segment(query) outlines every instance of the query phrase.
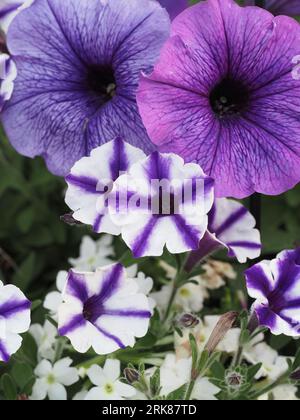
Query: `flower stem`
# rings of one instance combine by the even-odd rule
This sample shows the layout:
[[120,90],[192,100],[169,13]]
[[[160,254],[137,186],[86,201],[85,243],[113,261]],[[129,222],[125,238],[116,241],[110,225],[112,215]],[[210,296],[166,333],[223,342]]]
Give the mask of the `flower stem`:
[[185,397],[185,400],[190,400],[191,398],[191,397],[195,384],[196,381],[194,379],[190,381]]

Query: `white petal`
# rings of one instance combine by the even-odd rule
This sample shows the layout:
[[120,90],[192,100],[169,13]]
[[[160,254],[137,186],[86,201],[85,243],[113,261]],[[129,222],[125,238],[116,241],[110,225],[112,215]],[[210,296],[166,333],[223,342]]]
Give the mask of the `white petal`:
[[50,385],[48,389],[48,392],[49,400],[57,400],[55,401],[67,400],[67,393],[65,388],[62,384],[58,383],[53,383],[55,384]]

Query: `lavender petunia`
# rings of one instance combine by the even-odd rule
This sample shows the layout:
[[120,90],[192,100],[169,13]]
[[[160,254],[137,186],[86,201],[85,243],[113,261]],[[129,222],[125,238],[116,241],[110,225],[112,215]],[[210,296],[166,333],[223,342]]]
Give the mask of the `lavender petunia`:
[[[264,8],[270,11],[270,12],[276,16],[276,15],[280,15],[295,16],[300,15],[300,4],[299,0],[265,0],[265,3]],[[245,0],[243,5],[250,6],[254,6],[255,4],[255,0]]]
[[119,263],[99,269],[94,273],[84,273],[70,270],[66,288],[63,296],[64,300],[58,311],[59,327],[59,334],[68,337],[76,350],[81,353],[86,353],[91,346],[97,354],[109,354],[119,349],[129,346],[133,347],[135,343],[135,337],[142,337],[147,333],[151,313],[147,297],[139,292],[137,283],[132,279],[127,278],[125,269]]
[[30,310],[31,304],[20,290],[16,286],[10,285],[4,286],[0,280],[0,360],[7,363],[9,360],[11,355],[17,352],[22,343],[22,339],[19,334],[26,332],[30,326]]
[[262,246],[260,234],[259,230],[255,228],[256,223],[255,219],[249,211],[241,204],[234,200],[224,198],[215,200],[213,207],[209,214],[208,230],[204,237],[199,244],[199,249],[191,254],[188,263],[189,270],[197,263],[204,258],[221,248],[227,248],[229,256],[235,258],[241,263],[245,263],[248,259],[254,259],[260,256]]
[[107,196],[112,187],[113,182],[123,173],[127,171],[132,164],[145,157],[145,154],[140,150],[126,143],[121,138],[117,138],[112,141],[94,149],[89,157],[84,157],[75,164],[70,173],[66,178],[68,184],[68,188],[65,200],[67,204],[74,212],[73,217],[77,220],[83,223],[92,225],[95,232],[100,233],[104,232],[116,235],[120,235],[120,228],[113,223],[110,216],[107,212],[106,202]]
[[137,97],[141,115],[150,137],[162,152],[174,152],[180,155],[187,161],[197,161],[208,175],[214,177],[216,184],[216,196],[242,198],[250,195],[255,191],[267,194],[278,194],[291,188],[300,181],[300,81],[292,76],[294,68],[293,58],[300,53],[300,26],[295,20],[285,16],[275,17],[262,8],[240,7],[232,0],[207,0],[187,9],[175,19],[172,25],[172,36],[163,47],[160,58],[151,75],[142,77]]
[[179,14],[188,7],[189,3],[188,0],[158,0],[161,5],[167,10],[170,16],[171,20],[172,20]]
[[112,199],[109,203],[109,212],[114,223],[120,226],[122,238],[132,251],[135,257],[154,256],[161,256],[165,246],[172,254],[180,253],[198,248],[199,243],[206,231],[208,223],[208,214],[213,204],[214,195],[213,180],[205,175],[198,164],[184,164],[183,159],[174,154],[162,154],[155,152],[148,157],[131,166],[128,172],[120,177],[114,184],[112,194],[124,198],[117,201],[117,207]]
[[270,261],[265,260],[247,270],[245,273],[249,295],[256,300],[253,306],[253,309],[261,325],[269,328],[273,334],[277,335],[284,334],[288,336],[300,337],[300,248],[281,252],[274,260]]
[[120,135],[133,145],[137,145],[146,152],[152,151],[154,147],[149,140],[138,112],[136,101],[136,92],[141,71],[149,72],[158,56],[161,47],[168,36],[170,20],[166,11],[156,2],[145,0],[35,0],[32,6],[18,14],[11,24],[7,39],[8,47],[17,65],[18,74],[12,99],[3,112],[3,124],[11,143],[20,153],[30,157],[43,155],[51,172],[60,175],[66,175],[77,160],[90,153],[92,149]]
[[0,53],[0,113],[6,101],[10,99],[12,95],[14,87],[14,82],[17,76],[17,72],[16,67],[14,62],[9,55]]

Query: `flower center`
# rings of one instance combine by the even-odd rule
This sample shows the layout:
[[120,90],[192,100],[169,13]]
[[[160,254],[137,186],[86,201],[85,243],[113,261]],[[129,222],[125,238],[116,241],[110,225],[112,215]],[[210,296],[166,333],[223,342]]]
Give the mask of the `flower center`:
[[50,386],[51,385],[55,383],[55,378],[53,374],[49,374],[47,378],[47,382]]
[[105,103],[109,101],[115,96],[116,90],[116,82],[113,68],[110,66],[89,66],[87,74],[87,80],[88,88],[97,95],[101,96]]
[[114,390],[114,388],[112,384],[108,383],[105,385],[105,392],[108,394],[112,394]]
[[249,100],[249,93],[247,89],[244,84],[238,81],[227,78],[225,78],[211,91],[210,96],[210,104],[215,114],[220,118],[237,115],[241,113],[247,107]]
[[103,308],[101,300],[98,296],[93,296],[86,301],[83,308],[83,315],[84,319],[92,323],[94,323],[103,313]]

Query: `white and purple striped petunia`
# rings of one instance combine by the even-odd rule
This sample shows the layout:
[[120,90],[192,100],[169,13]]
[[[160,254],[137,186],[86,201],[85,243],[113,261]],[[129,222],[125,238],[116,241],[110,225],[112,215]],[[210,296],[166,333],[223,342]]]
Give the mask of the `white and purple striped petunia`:
[[274,335],[278,335],[282,334],[294,337],[300,337],[300,248],[293,250],[283,251],[272,261],[265,260],[248,269],[245,273],[249,295],[256,300],[253,306],[253,310],[256,315],[260,325],[268,327]]
[[11,57],[7,54],[2,53],[4,54],[0,54],[0,113],[6,101],[10,99],[12,95],[14,87],[14,82],[16,78],[17,74],[17,70],[14,62]]
[[9,26],[12,21],[17,14],[23,9],[30,6],[33,2],[35,0],[1,0],[0,11],[0,28],[6,32],[7,32]]
[[113,222],[120,226],[122,238],[132,251],[135,257],[154,256],[162,255],[165,245],[169,252],[175,254],[197,249],[200,241],[206,232],[208,224],[208,213],[213,205],[214,193],[214,182],[211,178],[206,176],[199,165],[191,163],[186,165],[183,159],[174,154],[163,154],[155,152],[149,156],[133,165],[127,173],[118,178],[114,185],[112,194],[121,197],[117,202],[117,208],[109,202],[109,209]]
[[4,286],[0,280],[0,360],[7,363],[12,355],[19,349],[22,343],[22,339],[19,334],[23,333],[29,330],[30,324],[30,310],[31,304],[20,290],[16,286],[10,285]]
[[65,202],[74,212],[73,217],[80,222],[94,226],[93,230],[98,233],[109,233],[115,235],[120,235],[120,228],[113,223],[106,207],[107,203],[107,197],[112,187],[113,183],[122,173],[126,172],[133,163],[145,157],[144,152],[139,149],[132,146],[125,142],[120,137],[97,148],[92,151],[90,156],[82,158],[75,164],[70,173],[66,178],[68,185]]
[[188,266],[192,267],[199,261],[221,248],[227,248],[229,257],[235,257],[241,263],[245,263],[248,259],[254,259],[260,256],[262,246],[260,234],[259,230],[255,228],[256,223],[255,219],[247,209],[237,201],[230,199],[222,198],[215,200],[214,204],[209,214],[208,231],[200,243],[198,250],[193,252],[189,260]]
[[97,354],[105,355],[128,346],[134,347],[135,337],[139,338],[145,336],[148,330],[151,313],[148,298],[143,294],[138,292],[138,284],[132,279],[127,278],[126,271],[120,263],[98,269],[95,273],[77,272],[73,270],[69,271],[68,279],[64,295],[64,300],[59,309],[58,314],[59,334],[69,338],[75,350],[81,353],[86,353],[91,346]]

